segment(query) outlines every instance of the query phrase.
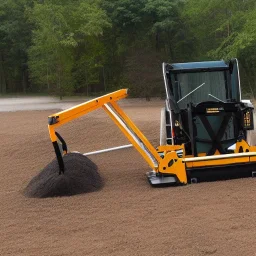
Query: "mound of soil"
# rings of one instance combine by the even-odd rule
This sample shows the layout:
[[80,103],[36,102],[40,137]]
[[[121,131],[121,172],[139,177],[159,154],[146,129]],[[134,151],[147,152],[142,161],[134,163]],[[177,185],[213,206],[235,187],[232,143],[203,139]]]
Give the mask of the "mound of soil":
[[65,173],[60,175],[59,174],[59,168],[58,163],[56,159],[49,164],[36,176],[31,180],[27,186],[24,191],[25,196],[29,197],[40,198],[52,197],[61,196],[69,196],[96,191],[102,188],[104,183],[103,180],[99,174],[97,166],[93,163],[90,159],[83,155],[78,153],[67,153],[63,158],[65,166]]

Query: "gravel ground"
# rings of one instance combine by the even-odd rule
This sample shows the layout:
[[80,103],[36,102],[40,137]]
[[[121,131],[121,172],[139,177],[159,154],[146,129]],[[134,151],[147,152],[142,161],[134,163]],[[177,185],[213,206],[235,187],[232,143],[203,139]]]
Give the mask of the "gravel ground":
[[[255,207],[256,180],[251,178],[198,184],[172,188],[153,188],[148,184],[145,174],[149,168],[137,151],[132,148],[90,157],[97,165],[105,181],[105,187],[97,192],[69,197],[38,199],[25,197],[22,192],[32,178],[54,158],[54,154],[47,130],[47,116],[57,110],[36,111],[4,112],[0,114],[1,167],[0,182],[0,255],[117,255],[200,255],[255,255],[256,246],[254,242],[256,231]],[[59,129],[60,134],[65,138],[70,150],[86,152],[129,143],[103,111],[99,110],[89,114]],[[157,146],[159,139],[160,109],[163,103],[159,100],[145,101],[127,100],[123,105],[124,109],[153,144]]]

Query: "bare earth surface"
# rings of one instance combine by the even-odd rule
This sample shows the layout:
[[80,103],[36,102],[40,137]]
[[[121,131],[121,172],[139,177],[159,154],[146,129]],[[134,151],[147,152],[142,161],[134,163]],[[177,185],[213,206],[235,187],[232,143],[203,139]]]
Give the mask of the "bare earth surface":
[[[46,165],[55,157],[47,129],[47,116],[57,111],[55,110],[40,110],[36,111],[4,112],[0,113],[1,170],[0,175],[0,255],[114,255],[118,256],[129,255],[256,255],[255,239],[256,235],[256,180],[252,178],[199,184],[173,188],[153,188],[148,184],[145,174],[149,169],[140,155],[132,148],[90,157],[98,166],[106,184],[101,191],[72,197],[41,199],[24,198],[22,191],[29,181]],[[70,123],[59,129],[60,133],[66,140],[70,150],[86,152],[130,143],[101,109]],[[157,146],[159,138],[160,109],[164,103],[159,100],[145,101],[127,100],[121,103],[124,109],[153,144]]]

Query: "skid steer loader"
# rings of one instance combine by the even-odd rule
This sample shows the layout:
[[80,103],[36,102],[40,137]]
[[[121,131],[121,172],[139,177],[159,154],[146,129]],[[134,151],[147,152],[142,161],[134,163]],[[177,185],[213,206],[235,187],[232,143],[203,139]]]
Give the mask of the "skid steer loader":
[[253,106],[250,101],[241,101],[241,92],[238,63],[236,59],[228,61],[216,61],[170,64],[163,63],[163,74],[166,93],[165,107],[161,110],[160,146],[155,148],[118,105],[117,101],[124,98],[128,95],[128,90],[124,89],[111,93],[49,116],[48,125],[51,140],[53,144],[59,165],[59,173],[65,175],[65,168],[62,156],[68,152],[65,140],[54,130],[58,127],[95,109],[102,107],[147,162],[152,170],[147,173],[148,180],[152,186],[173,185],[192,183],[209,180],[256,176],[256,146],[248,145],[249,131],[254,130],[253,119]]

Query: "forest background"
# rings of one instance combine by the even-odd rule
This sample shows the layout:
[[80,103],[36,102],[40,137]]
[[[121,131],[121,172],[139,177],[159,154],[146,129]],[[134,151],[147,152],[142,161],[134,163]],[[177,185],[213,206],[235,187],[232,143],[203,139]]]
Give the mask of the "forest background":
[[239,58],[243,94],[253,98],[256,96],[256,0],[104,0],[1,0],[0,5],[0,94],[29,94],[33,93],[57,95],[61,97],[68,95],[96,95],[122,88],[130,88],[131,95],[139,97],[161,96],[164,89],[161,66],[161,62],[183,62]]

